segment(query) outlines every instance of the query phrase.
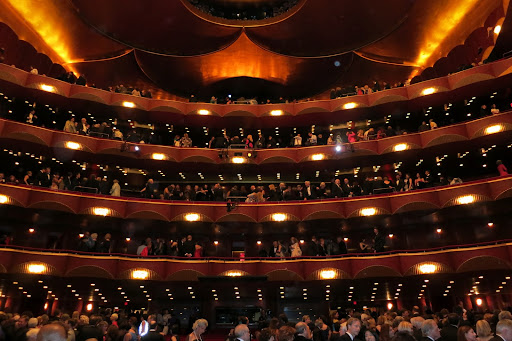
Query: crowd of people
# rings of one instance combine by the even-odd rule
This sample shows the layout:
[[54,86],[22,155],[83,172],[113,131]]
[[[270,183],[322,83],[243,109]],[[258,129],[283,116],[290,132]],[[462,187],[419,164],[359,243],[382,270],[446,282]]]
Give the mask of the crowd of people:
[[[222,186],[219,182],[213,185],[205,184],[185,185],[161,183],[150,177],[143,188],[139,190],[140,196],[149,199],[154,199],[180,201],[212,201],[245,202],[249,203],[306,200],[339,199],[378,194],[409,191],[434,187],[461,184],[462,180],[458,177],[435,176],[427,169],[423,172],[417,172],[414,177],[407,173],[396,171],[394,180],[388,176],[373,176],[367,175],[362,181],[336,178],[330,183],[322,182],[316,185],[307,180],[302,184],[287,184],[282,182],[277,185],[240,185]],[[6,176],[0,171],[0,183],[43,187],[55,190],[77,191],[114,196],[121,196],[122,188],[119,179],[110,179],[106,176],[98,176],[93,173],[88,176],[84,176],[79,172],[62,175],[57,172],[52,173],[51,167],[41,167],[39,171],[34,172],[28,169],[22,179],[13,174]],[[501,160],[497,160],[497,169],[502,177],[508,174],[508,170]]]
[[[239,316],[234,326],[226,336],[226,341],[416,341],[512,341],[512,314],[507,310],[484,311],[480,310],[466,310],[460,302],[451,312],[445,308],[436,313],[425,307],[423,314],[417,305],[411,310],[388,311],[379,313],[378,309],[365,309],[359,312],[353,309],[339,310],[330,310],[329,316],[319,314],[318,316],[303,315],[301,321],[290,321],[284,312],[273,317],[263,311],[256,320],[243,316]],[[208,321],[203,318],[188,321],[191,327],[181,333],[180,321],[166,309],[149,314],[137,312],[113,311],[107,308],[94,314],[81,314],[76,310],[70,315],[57,310],[51,315],[45,314],[35,317],[31,311],[26,311],[20,314],[0,312],[0,341],[7,341],[135,341],[139,340],[158,341],[197,341],[208,340]]]

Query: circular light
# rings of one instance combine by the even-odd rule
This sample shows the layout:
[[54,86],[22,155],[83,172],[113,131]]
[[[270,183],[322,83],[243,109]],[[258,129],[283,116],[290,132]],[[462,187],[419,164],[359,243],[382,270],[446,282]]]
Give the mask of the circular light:
[[93,213],[96,214],[94,215],[105,216],[109,215],[110,211],[110,209],[101,207],[96,207],[94,208],[93,209]]
[[127,101],[125,101],[121,104],[125,107],[129,108],[133,108],[135,107],[135,103],[133,102]]
[[324,159],[325,157],[325,155],[323,154],[313,154],[311,157],[312,160],[315,161],[319,161]]
[[81,144],[76,142],[69,141],[65,143],[66,148],[74,150],[78,150],[82,148]]
[[399,143],[401,144],[396,144],[393,148],[393,149],[395,152],[404,151],[408,148],[408,145],[405,143]]
[[320,277],[323,279],[334,279],[336,276],[336,271],[334,270],[324,270],[320,272]]
[[432,87],[428,87],[430,88],[426,88],[422,90],[421,94],[424,95],[430,95],[435,93],[436,92],[436,88]]
[[245,163],[246,159],[243,157],[234,157],[231,159],[232,163],[236,164],[240,164]]
[[499,34],[501,31],[501,27],[502,29],[501,25],[497,25],[496,27],[495,25],[494,32],[495,34]]
[[476,198],[475,197],[474,195],[465,195],[467,196],[462,196],[456,199],[456,201],[457,203],[462,205],[466,204],[470,204],[474,202]]
[[153,153],[152,156],[153,159],[156,160],[162,160],[166,159],[166,156],[164,154],[160,153]]
[[499,124],[495,124],[497,125],[488,126],[490,127],[485,128],[485,134],[490,135],[488,134],[493,134],[501,132],[504,128],[503,125]]
[[357,103],[353,102],[350,102],[343,105],[344,110],[345,109],[352,109],[357,107]]
[[420,272],[424,274],[428,274],[435,273],[437,269],[437,265],[436,264],[428,263],[424,263],[426,264],[421,264],[418,268]]
[[270,112],[271,116],[279,116],[283,115],[283,110],[273,110]]
[[277,222],[281,222],[286,220],[287,217],[286,214],[282,213],[275,213],[273,214],[272,215],[272,220]]
[[209,115],[210,113],[210,111],[205,109],[200,109],[199,111],[198,109],[198,114],[201,115]]

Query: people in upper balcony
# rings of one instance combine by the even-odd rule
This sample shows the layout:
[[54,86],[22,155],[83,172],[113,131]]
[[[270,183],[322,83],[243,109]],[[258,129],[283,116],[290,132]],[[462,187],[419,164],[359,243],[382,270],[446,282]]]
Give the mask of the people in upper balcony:
[[508,171],[507,167],[505,166],[501,160],[497,160],[496,162],[497,166],[497,171],[498,169],[499,176],[505,176],[509,174]]
[[500,111],[497,107],[495,103],[493,103],[490,110],[491,114],[498,114]]
[[418,132],[422,132],[427,131],[431,129],[431,126],[430,125],[425,122],[427,121],[423,121],[419,128],[418,127]]

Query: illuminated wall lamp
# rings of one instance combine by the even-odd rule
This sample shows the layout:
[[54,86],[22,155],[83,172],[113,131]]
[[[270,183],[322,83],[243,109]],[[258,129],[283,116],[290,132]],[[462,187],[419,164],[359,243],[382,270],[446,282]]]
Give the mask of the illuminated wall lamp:
[[484,132],[485,132],[486,135],[498,133],[502,131],[503,131],[504,128],[503,125],[499,124],[495,125],[493,125],[486,128]]
[[430,95],[435,93],[436,92],[436,88],[432,87],[428,87],[430,88],[426,88],[422,90],[421,94],[425,96],[426,95]]
[[477,300],[476,298],[476,302],[477,306],[481,306],[483,304],[483,300],[480,298],[478,298]]
[[393,307],[393,305],[390,301],[387,305],[388,310],[391,310]]
[[404,143],[400,143],[402,144],[396,144],[393,148],[394,151],[396,152],[405,151],[408,147],[408,145]]
[[43,85],[40,85],[40,89],[44,91],[51,92],[55,92],[56,88],[53,86],[45,84],[41,84]]
[[195,213],[189,213],[185,215],[185,220],[190,222],[194,222],[199,220],[200,218],[199,214]]
[[237,164],[241,164],[245,162],[246,161],[244,157],[234,157],[231,159],[232,163]]
[[165,160],[166,158],[164,154],[160,153],[153,153],[152,156],[153,159],[156,160]]
[[336,271],[332,270],[322,270],[320,273],[320,277],[323,279],[334,279],[336,276]]
[[242,275],[243,274],[239,271],[228,271],[226,274],[226,276],[233,277],[241,277]]
[[148,278],[149,276],[149,272],[145,270],[133,270],[131,274],[132,279],[137,279],[144,280]]
[[88,311],[92,311],[93,307],[93,304],[92,303],[88,303],[86,306],[86,310]]
[[272,110],[270,113],[271,116],[279,116],[283,115],[283,110]]
[[431,274],[436,272],[437,271],[437,267],[435,264],[429,263],[424,263],[426,264],[421,264],[418,268],[421,274]]
[[8,202],[8,197],[4,195],[0,195],[0,204],[4,204]]
[[323,154],[313,154],[311,157],[312,160],[315,161],[319,161],[324,159],[325,157],[325,155]]
[[467,196],[462,196],[457,198],[456,201],[459,205],[469,204],[473,203],[476,199],[474,195],[465,195]]
[[372,216],[376,214],[377,212],[378,211],[374,208],[364,208],[363,210],[362,208],[360,212],[362,216]]
[[93,208],[93,214],[96,215],[101,216],[105,216],[109,215],[110,211],[110,209],[101,207],[95,207],[97,208]]
[[29,264],[27,268],[28,272],[34,274],[40,274],[46,271],[46,266],[43,264]]
[[133,108],[135,107],[135,103],[134,102],[124,101],[123,103],[122,101],[122,106],[129,108]]
[[82,148],[81,144],[76,142],[69,141],[65,143],[65,147],[72,150],[78,150]]
[[276,213],[272,214],[272,220],[277,222],[281,222],[286,220],[286,214],[282,213]]
[[494,32],[495,34],[499,34],[501,31],[501,27],[502,29],[501,25],[497,25],[496,27],[495,25]]
[[353,109],[357,107],[357,103],[353,102],[350,102],[343,105],[344,110],[345,109]]
[[199,111],[198,109],[198,114],[201,115],[209,115],[210,113],[210,111],[205,109],[200,109]]

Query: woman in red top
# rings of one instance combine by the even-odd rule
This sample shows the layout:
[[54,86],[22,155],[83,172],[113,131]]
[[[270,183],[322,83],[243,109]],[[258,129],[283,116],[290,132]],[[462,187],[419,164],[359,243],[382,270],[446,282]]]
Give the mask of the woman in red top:
[[497,169],[499,173],[500,176],[504,176],[509,174],[507,169],[505,165],[504,166],[501,160],[499,160],[495,163],[497,164]]
[[346,133],[348,140],[349,143],[353,143],[357,141],[357,137],[356,133],[352,130],[350,130]]

